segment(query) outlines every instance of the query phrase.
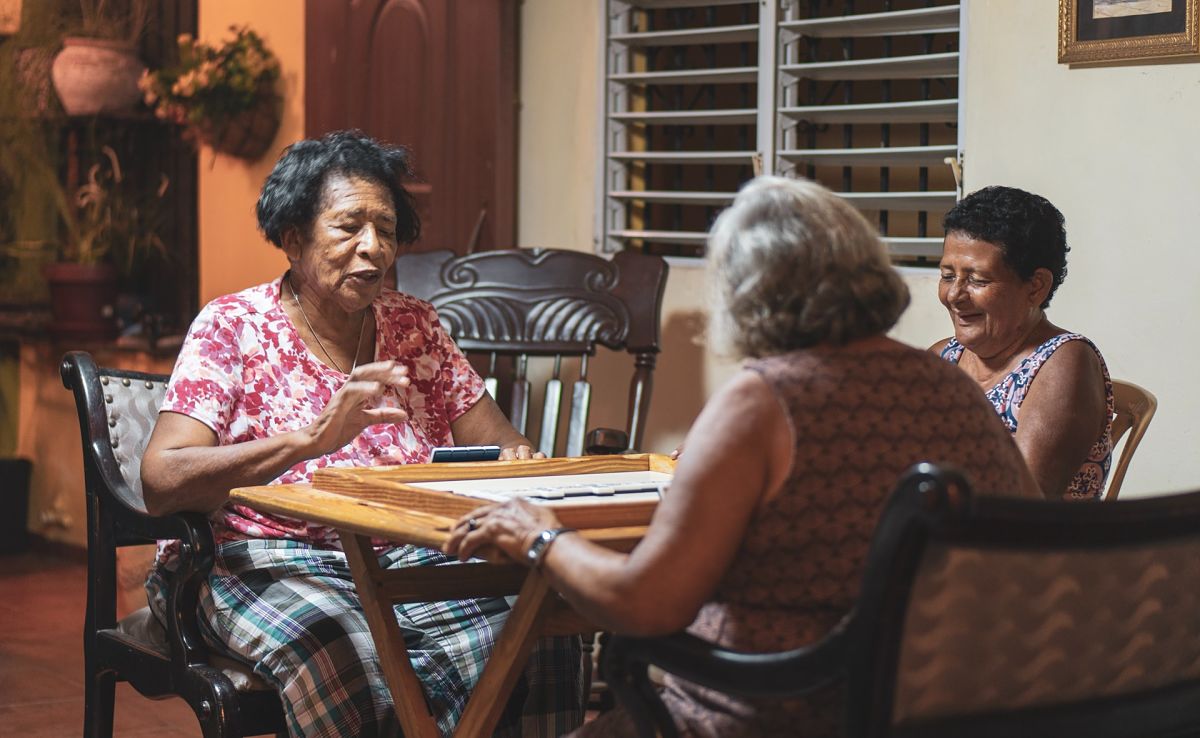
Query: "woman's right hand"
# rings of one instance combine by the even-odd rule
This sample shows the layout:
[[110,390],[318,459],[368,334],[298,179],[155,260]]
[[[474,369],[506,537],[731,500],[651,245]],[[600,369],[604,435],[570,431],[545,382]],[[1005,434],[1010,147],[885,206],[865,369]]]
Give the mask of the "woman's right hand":
[[388,387],[401,389],[410,385],[406,366],[390,360],[365,364],[354,369],[345,385],[336,392],[314,422],[306,429],[315,448],[314,456],[320,456],[337,450],[349,443],[368,426],[383,423],[399,423],[408,419],[407,413],[399,407],[380,404]]

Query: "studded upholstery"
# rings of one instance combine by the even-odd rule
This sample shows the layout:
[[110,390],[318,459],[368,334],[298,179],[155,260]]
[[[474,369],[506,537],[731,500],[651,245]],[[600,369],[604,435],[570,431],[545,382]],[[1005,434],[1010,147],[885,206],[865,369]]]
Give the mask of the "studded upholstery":
[[131,499],[122,499],[130,506],[144,511],[140,473],[141,461],[165,394],[166,382],[105,375],[101,369],[100,383],[103,389],[110,443],[122,476],[135,496]]
[[[83,637],[85,669],[84,735],[92,736],[112,735],[116,681],[126,681],[139,693],[152,699],[179,696],[192,707],[205,738],[278,733],[283,729],[283,713],[277,690],[254,675],[249,667],[208,651],[197,619],[199,592],[211,569],[214,544],[210,524],[204,515],[193,511],[153,517],[145,512],[140,477],[141,460],[162,403],[168,376],[99,368],[85,352],[69,352],[59,367],[64,386],[74,393],[81,431],[88,515],[88,588]],[[151,544],[164,539],[181,541],[175,569],[165,575],[168,605],[165,623],[157,620],[146,607],[116,621],[117,554],[124,547]]]

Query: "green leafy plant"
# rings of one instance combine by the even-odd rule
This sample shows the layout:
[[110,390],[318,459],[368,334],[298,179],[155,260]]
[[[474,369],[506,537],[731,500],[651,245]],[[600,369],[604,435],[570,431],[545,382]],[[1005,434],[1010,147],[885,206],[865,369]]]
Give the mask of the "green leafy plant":
[[142,261],[154,254],[165,256],[167,251],[160,234],[163,218],[162,201],[169,185],[166,175],[161,175],[156,187],[132,182],[125,177],[117,154],[110,146],[102,145],[96,162],[89,167],[86,182],[75,191],[72,203],[72,217],[65,219],[67,234],[64,256],[69,260],[84,264],[96,264],[107,259],[122,273],[129,274]]
[[154,110],[157,117],[187,126],[203,137],[210,131],[221,129],[237,115],[253,110],[264,98],[276,98],[274,86],[280,72],[279,62],[257,33],[245,27],[231,26],[229,36],[216,46],[197,41],[186,33],[178,37],[179,63],[144,75],[139,83],[146,104]]
[[149,0],[126,0],[122,3],[111,0],[79,0],[80,15],[77,27],[70,28],[71,34],[88,37],[109,39],[135,45],[148,24],[150,8]]

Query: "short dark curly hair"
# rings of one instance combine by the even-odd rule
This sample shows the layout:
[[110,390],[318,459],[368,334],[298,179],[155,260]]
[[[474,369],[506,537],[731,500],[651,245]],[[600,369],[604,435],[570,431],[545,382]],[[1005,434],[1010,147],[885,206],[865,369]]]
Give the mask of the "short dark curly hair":
[[1023,280],[1029,280],[1038,268],[1045,268],[1051,272],[1053,285],[1041,306],[1044,310],[1067,274],[1066,260],[1068,251],[1064,218],[1061,212],[1044,197],[1020,189],[1003,186],[990,186],[972,193],[956,204],[943,218],[944,233],[960,232],[972,238],[993,244],[1000,248],[1005,262]]
[[391,192],[397,221],[396,238],[401,243],[411,243],[419,237],[421,226],[412,195],[405,188],[402,182],[413,177],[408,150],[402,147],[383,144],[357,130],[330,132],[319,139],[304,139],[287,147],[263,185],[256,207],[259,228],[271,243],[282,249],[284,233],[294,228],[307,232],[314,222],[323,187],[330,176],[357,177],[380,184]]

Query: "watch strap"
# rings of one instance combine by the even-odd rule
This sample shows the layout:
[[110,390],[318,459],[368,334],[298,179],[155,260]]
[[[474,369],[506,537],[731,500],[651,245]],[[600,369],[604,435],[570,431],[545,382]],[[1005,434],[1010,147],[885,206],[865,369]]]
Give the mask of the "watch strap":
[[532,568],[538,568],[545,556],[550,546],[557,537],[563,534],[576,531],[574,528],[562,527],[559,528],[547,529],[538,534],[534,539],[526,553],[526,559]]

